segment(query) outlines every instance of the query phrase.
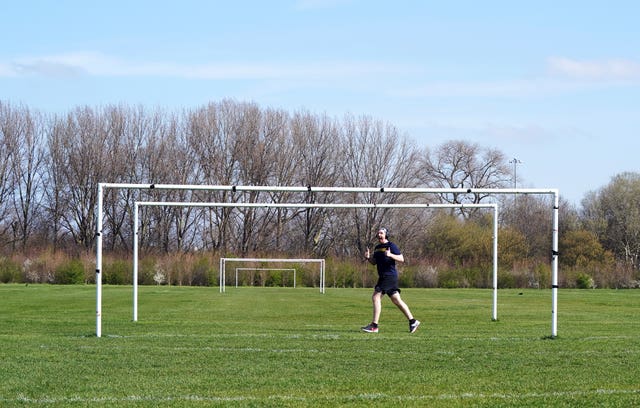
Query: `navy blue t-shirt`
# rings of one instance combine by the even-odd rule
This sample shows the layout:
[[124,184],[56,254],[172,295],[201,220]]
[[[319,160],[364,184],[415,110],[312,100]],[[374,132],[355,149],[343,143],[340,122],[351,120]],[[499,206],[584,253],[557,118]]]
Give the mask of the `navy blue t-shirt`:
[[401,252],[397,245],[389,241],[389,242],[383,244],[379,244],[374,248],[373,257],[375,261],[379,277],[381,278],[391,276],[397,277],[396,261],[391,258],[386,256],[387,249],[390,249],[392,254],[401,255]]

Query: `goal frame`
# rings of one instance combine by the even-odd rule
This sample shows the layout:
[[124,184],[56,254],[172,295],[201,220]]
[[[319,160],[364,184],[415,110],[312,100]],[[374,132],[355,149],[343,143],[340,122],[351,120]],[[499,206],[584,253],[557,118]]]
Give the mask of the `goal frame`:
[[102,337],[102,247],[104,191],[108,189],[161,190],[221,191],[242,192],[263,192],[336,193],[387,193],[398,194],[402,193],[417,194],[463,194],[506,195],[553,195],[552,222],[551,257],[552,280],[551,285],[552,298],[551,303],[551,338],[557,337],[557,304],[558,282],[558,242],[559,190],[555,188],[423,188],[371,187],[329,187],[299,186],[265,186],[211,185],[119,183],[111,183],[99,182],[97,188],[96,227],[96,337]]
[[[325,259],[319,258],[257,258],[241,258],[221,257],[219,261],[219,283],[220,293],[226,292],[226,262],[255,262],[294,263],[315,263],[319,264],[319,283],[320,293],[325,293]],[[244,269],[261,270],[269,269],[272,270],[294,270],[294,288],[295,286],[295,273],[296,269],[274,268],[246,268]],[[236,288],[237,286],[237,273],[236,275]],[[236,268],[237,271],[240,268]]]
[[[496,203],[479,204],[481,203],[459,204],[430,203],[420,204],[415,203],[401,204],[397,203],[393,204],[371,204],[361,203],[352,204],[340,203],[336,204],[316,203],[237,203],[215,202],[183,202],[155,201],[135,201],[134,206],[133,280],[133,321],[138,321],[138,251],[139,207],[144,206],[167,206],[190,207],[206,207],[213,208],[217,207],[282,208],[410,208],[489,208],[493,209],[493,287],[492,320],[497,321],[498,273],[498,207]],[[220,274],[219,281],[220,292],[225,293],[226,282],[223,262],[221,257],[219,270]],[[322,261],[320,275],[320,292],[325,294],[325,271],[324,260],[319,259],[316,261]],[[285,262],[295,262],[299,260],[279,260]]]

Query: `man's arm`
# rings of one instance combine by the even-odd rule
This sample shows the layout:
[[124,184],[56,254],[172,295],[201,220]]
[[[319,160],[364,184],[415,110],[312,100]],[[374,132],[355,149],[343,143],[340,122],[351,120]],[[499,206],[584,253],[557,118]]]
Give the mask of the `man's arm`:
[[404,262],[404,258],[402,254],[392,254],[389,248],[386,252],[387,257],[388,257],[396,261],[397,262]]
[[377,264],[376,263],[375,258],[371,257],[371,252],[369,248],[368,246],[365,252],[365,259],[370,263],[373,265]]
[[[404,262],[404,258],[400,250],[396,245],[392,243],[387,249],[386,254],[386,256],[396,261],[397,262]],[[394,251],[395,253],[392,252],[392,248]]]

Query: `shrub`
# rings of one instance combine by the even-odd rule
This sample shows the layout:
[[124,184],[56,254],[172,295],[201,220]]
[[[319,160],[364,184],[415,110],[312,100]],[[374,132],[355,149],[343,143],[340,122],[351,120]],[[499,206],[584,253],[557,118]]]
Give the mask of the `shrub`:
[[431,265],[426,265],[424,266],[420,266],[418,270],[414,274],[414,280],[416,287],[425,288],[432,288],[437,286],[438,280],[438,268]]
[[585,273],[579,273],[576,278],[576,287],[580,289],[590,289],[595,288],[595,286],[594,279],[589,275]]
[[195,261],[192,268],[191,279],[191,285],[202,286],[209,286],[210,281],[214,274],[213,269],[209,264],[209,259],[206,257],[201,257]]
[[414,287],[414,269],[410,267],[398,268],[399,277],[399,286],[403,288],[409,288]]
[[59,284],[78,284],[84,282],[84,266],[80,259],[71,259],[61,264],[55,269],[54,276],[54,283]]
[[0,258],[0,282],[5,283],[21,282],[21,269],[19,265],[11,259],[2,257],[4,258]]
[[[139,260],[138,263],[138,284],[143,285],[152,285],[159,284],[155,278],[158,271],[160,269],[154,257],[146,257]],[[159,283],[164,283],[164,279],[160,279],[162,282]]]
[[325,280],[330,283],[333,287],[357,287],[357,283],[360,279],[360,274],[355,264],[348,262],[344,262],[337,265],[331,265],[331,267],[326,267],[325,273],[330,276],[325,276]]
[[438,287],[445,288],[455,288],[468,287],[462,275],[459,270],[453,269],[441,271],[438,275]]
[[515,288],[516,286],[516,280],[512,272],[500,272],[499,270],[498,277],[498,288],[504,289],[505,288]]
[[36,266],[35,262],[28,258],[23,261],[22,268],[23,278],[25,282],[30,283],[36,283],[40,282],[40,275],[37,271],[35,267]]
[[538,263],[535,267],[533,272],[531,281],[529,286],[536,288],[545,288],[550,287],[551,281],[551,266],[546,263]]
[[283,284],[282,280],[283,276],[282,271],[278,271],[274,270],[272,271],[268,271],[264,282],[264,286],[270,287],[274,287],[283,286]]
[[131,280],[127,278],[131,269],[131,265],[126,261],[121,259],[117,259],[104,267],[104,280],[106,284],[120,285]]
[[56,252],[47,250],[42,252],[32,260],[23,264],[23,267],[27,282],[38,283],[55,283],[55,271],[59,266],[68,261],[69,257],[60,251]]
[[160,263],[155,263],[154,265],[152,278],[156,285],[161,285],[167,283],[167,275],[165,271]]

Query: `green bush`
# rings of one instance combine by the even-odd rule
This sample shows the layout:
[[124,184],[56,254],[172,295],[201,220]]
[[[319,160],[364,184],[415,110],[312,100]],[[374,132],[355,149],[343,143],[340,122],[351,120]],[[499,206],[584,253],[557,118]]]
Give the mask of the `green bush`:
[[399,286],[402,288],[410,288],[415,287],[414,273],[414,269],[410,267],[405,267],[401,269],[403,270],[399,270]]
[[[319,268],[314,265],[311,269],[307,263],[303,265],[297,265],[293,266],[297,269],[297,278],[298,282],[302,282],[302,285],[308,287],[317,287],[319,284]],[[328,286],[331,286],[331,280],[330,275],[332,275],[332,271],[336,267],[333,262],[327,261],[325,268],[325,279]]]
[[84,266],[80,259],[71,259],[61,264],[55,269],[54,276],[54,283],[59,284],[79,284],[84,282]]
[[546,263],[539,263],[534,267],[533,277],[533,281],[531,286],[535,288],[545,288],[550,287],[551,281],[551,266]]
[[356,269],[356,265],[353,263],[342,263],[336,268],[331,270],[327,269],[326,273],[330,274],[331,278],[324,277],[327,282],[332,282],[333,287],[357,287],[357,284],[360,279],[360,272]]
[[138,284],[143,285],[155,285],[159,283],[154,280],[157,270],[156,261],[155,257],[146,257],[138,260]]
[[585,273],[579,273],[576,278],[576,287],[580,289],[590,289],[595,288],[595,286],[594,279],[589,275]]
[[129,262],[121,259],[117,259],[103,268],[104,272],[104,282],[108,284],[119,285],[123,284],[130,281],[128,278],[132,270],[132,267]]
[[498,277],[498,288],[502,289],[509,288],[515,288],[516,286],[516,280],[514,275],[513,272],[500,272],[499,270]]
[[20,265],[10,259],[2,257],[4,258],[0,258],[0,282],[5,283],[14,283],[21,282],[21,270]]
[[268,273],[266,273],[266,276],[264,285],[268,287],[275,287],[282,286],[282,272],[273,270],[274,271],[268,271]]
[[209,286],[210,282],[213,277],[214,273],[213,269],[209,263],[209,258],[205,257],[201,257],[195,261],[192,268],[191,279],[191,285],[200,286]]
[[440,271],[438,275],[438,287],[451,289],[465,287],[464,278],[458,271],[460,270],[452,269]]

